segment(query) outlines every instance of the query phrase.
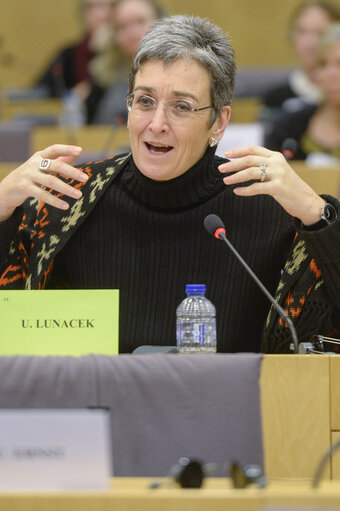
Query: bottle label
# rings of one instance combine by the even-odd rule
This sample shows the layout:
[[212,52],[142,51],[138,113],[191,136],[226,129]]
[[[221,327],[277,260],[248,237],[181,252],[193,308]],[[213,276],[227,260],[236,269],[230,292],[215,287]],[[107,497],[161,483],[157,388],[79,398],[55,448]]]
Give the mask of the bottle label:
[[197,324],[195,330],[198,330],[198,332],[195,331],[195,342],[199,342],[200,345],[204,345],[204,324]]
[[189,329],[184,327],[184,325],[180,324],[177,325],[177,336],[178,344],[181,345],[190,343],[190,344],[203,346],[205,343],[205,325],[201,323],[195,324],[190,323]]

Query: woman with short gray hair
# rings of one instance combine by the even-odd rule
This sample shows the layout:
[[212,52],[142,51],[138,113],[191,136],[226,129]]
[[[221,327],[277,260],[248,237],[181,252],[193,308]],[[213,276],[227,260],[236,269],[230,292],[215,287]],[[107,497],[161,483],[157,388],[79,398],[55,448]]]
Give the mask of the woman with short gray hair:
[[291,341],[286,325],[270,310],[268,300],[246,274],[235,257],[203,230],[203,220],[209,213],[217,213],[227,222],[229,237],[270,291],[276,295],[295,323],[300,341],[309,340],[313,333],[329,334],[333,328],[339,327],[340,281],[340,261],[338,255],[340,236],[340,202],[332,197],[321,198],[297,176],[282,154],[257,146],[244,147],[225,153],[228,159],[215,156],[216,145],[222,137],[230,118],[235,66],[228,38],[210,21],[195,17],[177,16],[163,19],[156,23],[142,41],[133,65],[127,102],[131,153],[74,168],[70,164],[82,149],[76,147],[55,145],[38,152],[0,183],[0,287],[5,288],[116,288],[120,290],[119,352],[131,352],[141,345],[172,345],[176,343],[175,326],[175,309],[182,299],[186,283],[206,283],[208,294],[217,309],[217,350],[221,352],[250,351],[289,352]]
[[[219,27],[204,19],[195,17],[173,16],[164,21],[155,22],[151,31],[144,38],[135,56],[129,77],[129,94],[133,91],[135,76],[143,63],[150,60],[158,60],[167,65],[181,58],[195,61],[207,70],[211,79],[211,96],[215,114],[219,113],[224,105],[231,105],[235,80],[236,66],[233,49],[228,38]],[[171,31],[171,38],[168,37]]]

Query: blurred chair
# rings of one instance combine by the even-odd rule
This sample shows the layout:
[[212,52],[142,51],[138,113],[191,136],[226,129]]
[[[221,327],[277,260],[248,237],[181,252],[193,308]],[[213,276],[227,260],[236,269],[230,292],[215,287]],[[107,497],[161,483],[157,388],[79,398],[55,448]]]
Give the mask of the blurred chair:
[[293,69],[289,68],[257,68],[239,68],[236,75],[234,96],[238,98],[242,97],[263,98],[268,91],[287,82],[288,77]]
[[4,123],[0,123],[0,162],[13,162],[24,161],[30,156],[31,148],[31,124],[15,122],[14,123],[6,122]]
[[171,467],[182,457],[196,458],[203,463],[217,462],[219,468],[215,475],[226,476],[226,467],[233,461],[247,464],[253,463],[263,467],[262,426],[261,420],[259,380],[262,356],[258,354],[219,354],[194,356],[156,354],[152,355],[125,355],[113,356],[91,355],[83,357],[34,357],[26,356],[0,357],[0,408],[61,408],[108,407],[111,412],[111,430],[113,454],[113,468],[115,476],[167,476]]

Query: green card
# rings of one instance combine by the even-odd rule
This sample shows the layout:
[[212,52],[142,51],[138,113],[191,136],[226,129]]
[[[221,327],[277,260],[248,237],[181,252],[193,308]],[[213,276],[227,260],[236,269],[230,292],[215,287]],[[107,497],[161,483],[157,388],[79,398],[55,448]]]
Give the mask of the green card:
[[0,290],[0,319],[1,325],[0,348],[0,355],[71,355],[102,354],[111,355],[118,354],[119,298],[119,290]]

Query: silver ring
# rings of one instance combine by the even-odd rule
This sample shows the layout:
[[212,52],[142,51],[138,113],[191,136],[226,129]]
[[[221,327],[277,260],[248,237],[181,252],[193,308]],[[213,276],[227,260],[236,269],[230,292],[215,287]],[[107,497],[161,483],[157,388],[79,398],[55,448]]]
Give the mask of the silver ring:
[[39,169],[44,171],[48,170],[51,164],[51,160],[46,158],[47,159],[42,159],[39,165]]
[[267,174],[266,169],[266,165],[263,163],[260,165],[261,175],[260,181],[263,182],[266,180],[266,176]]

